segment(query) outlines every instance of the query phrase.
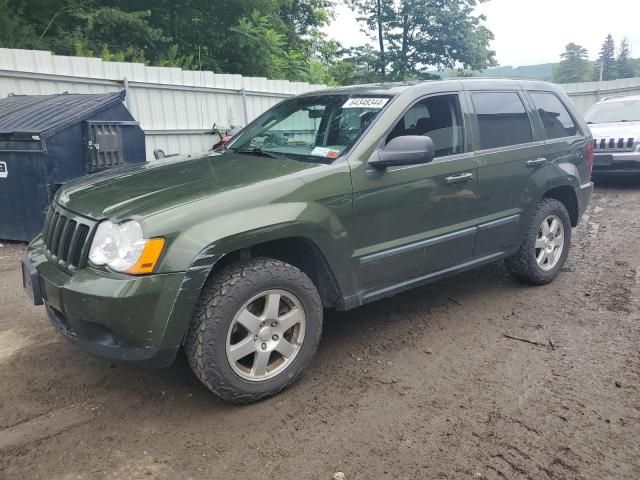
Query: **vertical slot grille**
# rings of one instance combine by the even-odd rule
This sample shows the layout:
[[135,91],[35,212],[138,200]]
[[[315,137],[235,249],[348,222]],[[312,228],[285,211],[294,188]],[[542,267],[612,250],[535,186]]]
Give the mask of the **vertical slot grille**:
[[78,228],[78,237],[75,248],[72,255],[70,264],[78,268],[83,267],[86,262],[86,258],[83,258],[83,252],[85,249],[85,244],[89,236],[90,229],[87,225],[81,224]]
[[92,221],[82,219],[55,206],[51,206],[45,222],[43,233],[43,237],[47,256],[58,264],[70,270],[74,270],[85,266],[88,253],[88,247],[87,242],[90,241],[90,235],[93,225]]
[[58,257],[64,261],[68,261],[68,256],[71,244],[71,241],[76,230],[77,222],[73,220],[68,222],[66,230],[64,234],[64,239],[61,244]]
[[633,151],[636,146],[636,138],[618,137],[616,138],[602,138],[594,139],[594,146],[595,150],[620,152]]

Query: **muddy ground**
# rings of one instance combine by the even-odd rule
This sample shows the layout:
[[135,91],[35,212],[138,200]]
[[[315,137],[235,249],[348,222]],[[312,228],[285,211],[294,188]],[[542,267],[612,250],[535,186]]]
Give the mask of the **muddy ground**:
[[[316,363],[293,388],[271,400],[245,407],[225,405],[199,385],[182,358],[167,370],[150,370],[110,364],[75,350],[49,326],[42,308],[29,306],[21,293],[18,262],[23,246],[7,244],[0,249],[0,479],[329,479],[338,471],[348,479],[640,479],[640,182],[611,182],[599,185],[587,216],[574,234],[572,253],[562,275],[551,285],[535,288],[520,286],[497,264],[346,313],[329,313]],[[511,339],[504,335],[525,339],[538,344]]]

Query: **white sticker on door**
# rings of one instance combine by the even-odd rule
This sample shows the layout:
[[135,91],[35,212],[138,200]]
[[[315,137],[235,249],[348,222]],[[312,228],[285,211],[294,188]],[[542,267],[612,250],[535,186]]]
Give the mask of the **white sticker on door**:
[[8,172],[6,162],[0,162],[0,178],[7,178],[8,174]]

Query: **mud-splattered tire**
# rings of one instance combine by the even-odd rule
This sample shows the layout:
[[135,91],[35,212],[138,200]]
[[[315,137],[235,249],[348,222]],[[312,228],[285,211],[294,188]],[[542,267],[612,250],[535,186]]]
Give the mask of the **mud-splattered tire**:
[[[233,264],[211,277],[206,283],[192,318],[185,342],[185,352],[191,368],[204,385],[224,400],[235,403],[249,403],[261,400],[281,392],[295,382],[314,357],[321,336],[323,312],[322,305],[317,289],[307,275],[292,265],[270,258],[254,258]],[[277,307],[268,314],[270,300],[277,298]],[[247,348],[248,355],[237,359],[240,348]],[[285,331],[279,329],[297,320],[296,324]],[[258,361],[268,353],[267,363]],[[288,355],[281,354],[280,349]]]
[[[553,199],[543,199],[537,206],[528,226],[522,242],[516,254],[507,259],[505,263],[508,269],[519,281],[532,285],[543,285],[552,281],[559,273],[566,261],[569,251],[571,240],[571,221],[566,208],[560,201]],[[562,232],[562,236],[553,234],[552,227],[557,232]],[[554,249],[561,248],[560,252],[556,250],[557,254],[553,256]],[[549,231],[545,235],[545,229]]]

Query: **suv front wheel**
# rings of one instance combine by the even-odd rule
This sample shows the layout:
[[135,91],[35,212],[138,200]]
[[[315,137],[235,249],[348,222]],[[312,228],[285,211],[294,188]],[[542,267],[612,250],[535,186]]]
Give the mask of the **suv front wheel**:
[[198,378],[212,391],[225,400],[237,403],[248,403],[269,397],[285,389],[293,383],[312,360],[320,339],[322,328],[322,304],[316,288],[308,276],[292,265],[274,259],[256,258],[232,265],[211,278],[206,283],[193,316],[186,340],[186,353],[190,366]]
[[520,281],[533,285],[541,285],[551,282],[558,274],[566,262],[571,241],[571,222],[566,207],[560,201],[553,199],[545,199],[537,205],[520,247],[516,254],[506,260],[506,265],[509,271]]

